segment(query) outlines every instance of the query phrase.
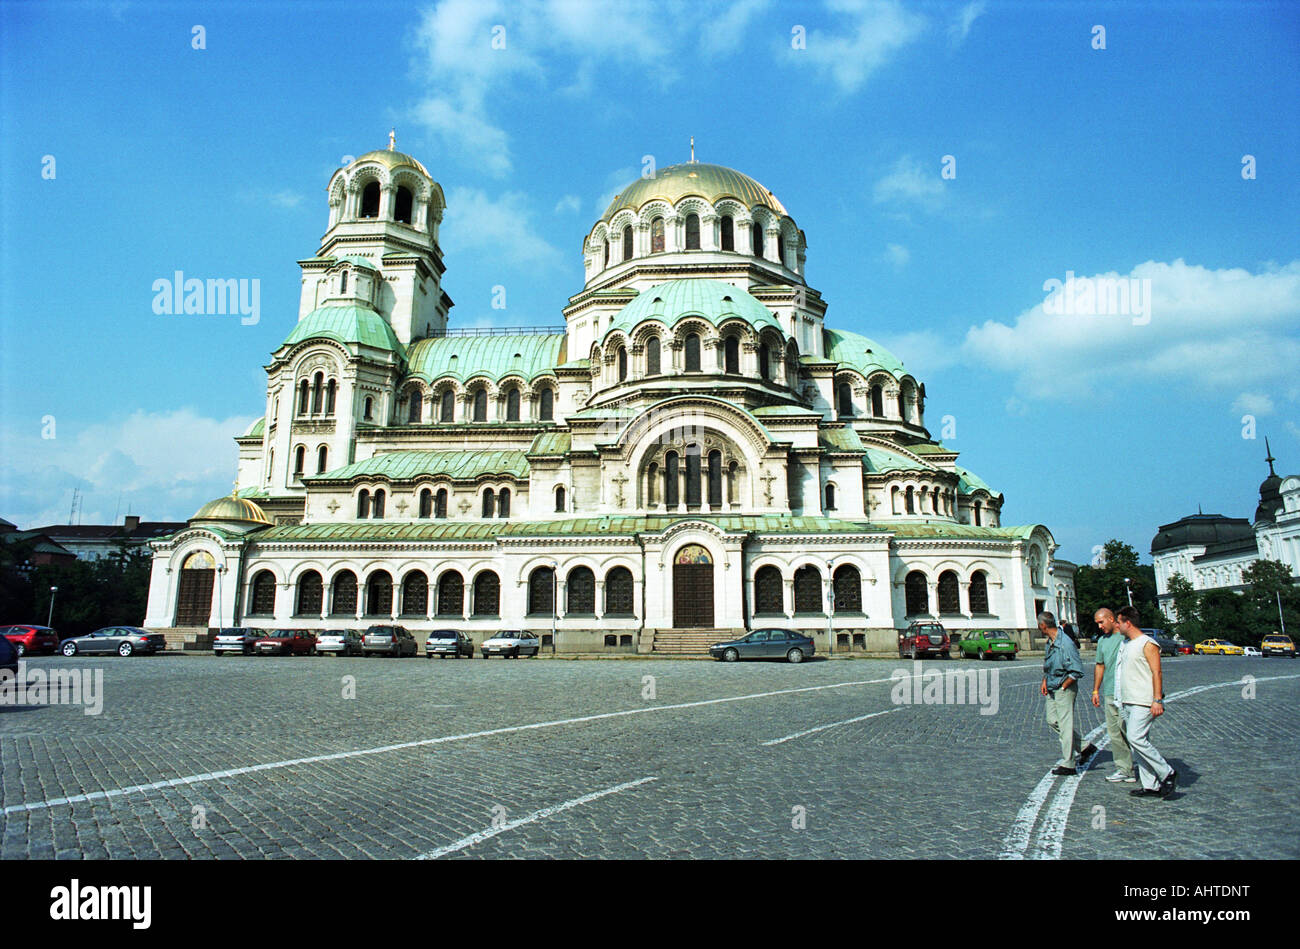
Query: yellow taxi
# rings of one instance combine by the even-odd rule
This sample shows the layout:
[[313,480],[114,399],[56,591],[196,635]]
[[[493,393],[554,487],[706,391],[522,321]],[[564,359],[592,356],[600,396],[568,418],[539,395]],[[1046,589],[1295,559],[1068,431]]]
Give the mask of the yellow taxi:
[[1280,634],[1272,634],[1263,636],[1260,647],[1262,655],[1266,657],[1273,655],[1295,657],[1296,653],[1295,644],[1289,636]]
[[1244,655],[1244,649],[1226,640],[1216,639],[1208,639],[1195,644],[1194,653],[1199,654]]

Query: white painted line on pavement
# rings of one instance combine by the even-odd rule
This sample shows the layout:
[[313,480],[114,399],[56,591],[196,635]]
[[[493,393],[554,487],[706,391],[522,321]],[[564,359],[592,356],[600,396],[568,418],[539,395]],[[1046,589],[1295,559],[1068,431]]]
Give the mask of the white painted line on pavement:
[[818,726],[797,733],[773,740],[762,742],[762,746],[771,746],[812,734],[841,725],[853,723],[896,712],[901,711],[901,707],[887,710],[875,712],[841,721]]
[[1040,825],[1036,850],[1031,859],[1059,859],[1064,832],[1078,787],[1082,777],[1096,760],[1102,749],[1108,745],[1110,739],[1104,722],[1086,735],[1083,740],[1084,748],[1090,743],[1096,743],[1096,750],[1087,762],[1077,766],[1078,775],[1065,777]]
[[448,854],[461,850],[515,828],[544,819],[564,811],[601,798],[657,780],[656,776],[650,776],[591,793],[569,801],[538,810],[524,817],[476,833],[447,846],[418,855],[413,859],[420,860],[437,859]]

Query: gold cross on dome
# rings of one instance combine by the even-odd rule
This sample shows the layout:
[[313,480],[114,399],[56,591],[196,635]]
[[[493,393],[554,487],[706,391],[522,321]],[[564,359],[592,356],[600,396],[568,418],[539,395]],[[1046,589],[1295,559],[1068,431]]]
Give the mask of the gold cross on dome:
[[692,135],[690,138],[690,149],[691,153],[690,162],[695,164],[695,147],[694,138]]
[[388,150],[393,151],[395,148],[395,128],[390,129]]
[[237,497],[238,487],[238,479],[236,478],[233,483],[232,488],[232,497]]

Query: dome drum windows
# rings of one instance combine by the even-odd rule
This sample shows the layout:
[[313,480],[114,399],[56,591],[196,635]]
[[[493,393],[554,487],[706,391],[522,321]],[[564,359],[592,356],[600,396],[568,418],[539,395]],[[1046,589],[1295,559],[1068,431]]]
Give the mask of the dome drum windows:
[[664,218],[660,216],[656,216],[652,221],[650,226],[651,244],[650,253],[662,253],[665,249],[665,229]]
[[703,447],[692,432],[677,430],[664,437],[665,446],[642,461],[638,493],[644,506],[651,509],[673,511],[697,510],[705,512],[728,511],[736,504],[741,467],[736,449],[725,441],[721,447],[716,447],[717,438],[705,438]]
[[381,185],[377,180],[372,180],[362,189],[358,218],[379,218]]
[[692,212],[686,216],[685,223],[685,250],[699,250],[701,246],[700,233],[700,219],[698,214]]
[[735,251],[735,235],[733,218],[729,215],[723,215],[720,220],[720,242],[722,251]]

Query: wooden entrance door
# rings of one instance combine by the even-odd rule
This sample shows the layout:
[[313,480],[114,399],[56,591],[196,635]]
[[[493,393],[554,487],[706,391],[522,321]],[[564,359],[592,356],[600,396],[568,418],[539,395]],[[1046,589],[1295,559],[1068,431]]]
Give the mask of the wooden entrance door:
[[212,610],[212,597],[215,569],[183,569],[180,573],[176,618],[175,622],[178,627],[195,626],[207,627]]
[[678,552],[674,559],[673,574],[673,624],[675,628],[714,628],[714,584],[712,559],[707,550],[698,545],[689,545]]

